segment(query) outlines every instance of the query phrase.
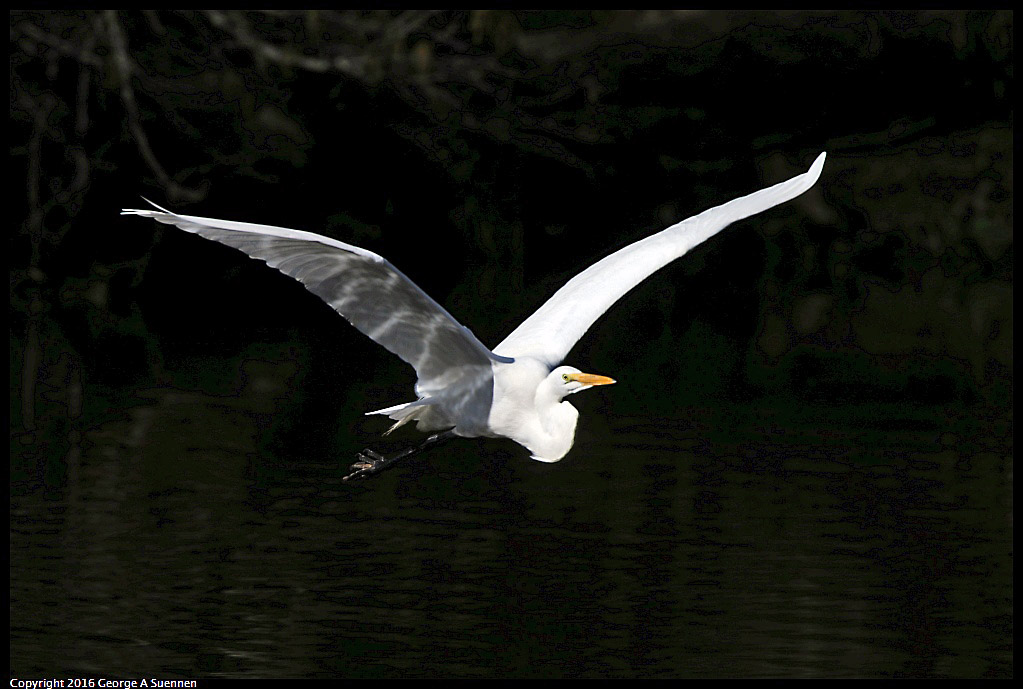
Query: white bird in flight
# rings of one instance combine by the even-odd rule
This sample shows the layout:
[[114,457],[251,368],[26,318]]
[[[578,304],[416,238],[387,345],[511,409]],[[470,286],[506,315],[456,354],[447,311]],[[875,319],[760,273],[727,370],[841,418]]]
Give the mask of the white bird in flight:
[[814,186],[822,171],[826,154],[821,152],[806,173],[700,213],[607,256],[572,278],[492,351],[386,259],[370,251],[314,233],[264,225],[176,214],[153,204],[157,210],[125,209],[121,213],[148,217],[235,248],[300,281],[358,329],[415,368],[417,400],[367,413],[386,415],[396,422],[386,433],[415,420],[420,431],[439,431],[420,445],[386,458],[370,449],[362,451],[345,479],[365,477],[449,437],[508,437],[528,449],[535,461],[559,462],[573,446],[579,412],[564,398],[591,387],[615,383],[613,379],[560,365],[574,345],[603,313],[644,279],[731,224],[795,198]]

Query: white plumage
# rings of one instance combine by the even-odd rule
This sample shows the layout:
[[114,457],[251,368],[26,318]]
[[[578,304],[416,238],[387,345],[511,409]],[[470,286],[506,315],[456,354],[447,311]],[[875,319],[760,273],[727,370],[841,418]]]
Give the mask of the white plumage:
[[[386,415],[397,422],[391,429],[414,420],[422,431],[450,429],[454,435],[508,437],[529,449],[534,459],[550,463],[562,459],[572,447],[579,412],[563,399],[570,394],[615,381],[560,365],[575,344],[604,312],[642,280],[731,224],[794,198],[814,186],[822,171],[826,155],[821,152],[808,171],[786,181],[707,210],[607,256],[572,278],[492,351],[387,260],[370,251],[316,234],[277,227],[176,214],[156,206],[156,210],[124,209],[122,213],[152,218],[238,249],[300,281],[364,333],[415,368],[417,400],[369,413]],[[375,471],[384,459],[372,452],[360,472]]]

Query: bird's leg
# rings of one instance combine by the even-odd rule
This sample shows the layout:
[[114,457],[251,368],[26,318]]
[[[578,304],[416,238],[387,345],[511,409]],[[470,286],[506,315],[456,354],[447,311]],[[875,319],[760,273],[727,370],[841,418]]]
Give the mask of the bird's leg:
[[420,445],[408,448],[389,457],[384,456],[370,449],[365,449],[358,454],[358,461],[351,465],[349,474],[342,478],[346,481],[357,478],[362,478],[379,472],[389,467],[399,460],[415,455],[442,441],[456,436],[452,429],[444,432],[431,435]]

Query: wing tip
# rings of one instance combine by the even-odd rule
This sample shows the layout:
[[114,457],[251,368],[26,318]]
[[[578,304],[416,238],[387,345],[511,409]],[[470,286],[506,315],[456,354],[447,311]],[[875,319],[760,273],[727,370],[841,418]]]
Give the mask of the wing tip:
[[137,209],[127,208],[121,209],[120,215],[137,215],[145,217],[154,217],[158,212],[170,215],[177,215],[165,208],[164,208],[147,198],[139,196],[157,210],[155,211],[148,209]]
[[167,209],[162,207],[149,199],[145,197],[140,197],[145,201],[160,211],[173,215],[176,214]]
[[808,177],[812,178],[811,185],[815,183],[819,178],[822,172],[825,162],[827,154],[826,151],[819,154],[810,167],[807,173]]

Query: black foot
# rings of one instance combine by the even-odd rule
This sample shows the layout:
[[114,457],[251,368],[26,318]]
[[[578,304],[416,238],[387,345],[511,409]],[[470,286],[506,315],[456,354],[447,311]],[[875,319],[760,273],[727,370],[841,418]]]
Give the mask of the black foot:
[[351,465],[349,474],[343,477],[344,481],[365,477],[380,472],[399,460],[413,456],[432,446],[455,436],[454,430],[450,430],[429,436],[423,443],[418,446],[410,448],[388,457],[382,455],[370,449],[366,449],[359,453],[357,462]]
[[350,469],[350,473],[344,476],[342,480],[347,481],[353,479],[362,478],[378,472],[390,465],[396,458],[388,458],[368,448],[358,453],[358,461],[351,465]]

